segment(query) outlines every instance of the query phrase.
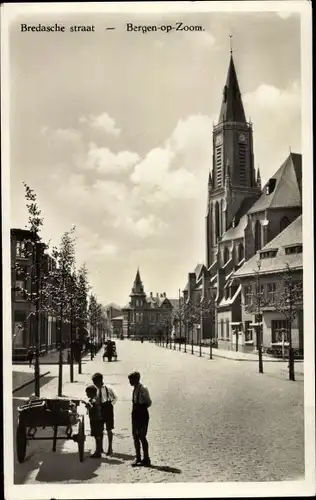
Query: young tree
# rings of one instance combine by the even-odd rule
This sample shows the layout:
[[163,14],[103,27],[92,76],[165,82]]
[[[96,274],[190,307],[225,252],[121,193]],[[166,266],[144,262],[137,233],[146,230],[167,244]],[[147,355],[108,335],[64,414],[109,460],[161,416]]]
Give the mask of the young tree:
[[261,264],[260,259],[257,263],[257,269],[254,270],[254,278],[250,285],[252,289],[251,297],[250,298],[250,302],[244,305],[247,312],[255,316],[255,322],[257,341],[256,339],[258,353],[259,367],[259,373],[263,373],[262,346],[262,307],[267,304],[267,300],[265,299],[264,288],[261,282],[260,275]]
[[53,272],[53,284],[51,287],[51,292],[53,296],[53,307],[56,311],[59,322],[59,364],[58,387],[58,396],[62,396],[63,368],[63,352],[65,345],[65,325],[70,320],[71,276],[75,268],[75,242],[74,238],[75,226],[69,231],[64,233],[60,241],[59,249],[54,248],[53,253],[57,263],[56,269]]
[[31,324],[34,329],[35,358],[34,369],[35,391],[36,396],[40,396],[40,365],[39,361],[40,349],[40,323],[41,305],[42,283],[42,260],[44,252],[47,247],[41,240],[40,234],[43,224],[43,218],[37,202],[37,198],[35,192],[24,182],[26,205],[28,212],[28,226],[26,226],[29,232],[29,237],[25,238],[24,242],[24,247],[25,257],[29,257],[31,264],[26,269],[16,264],[13,269],[14,279],[18,275],[24,283],[24,288],[13,287],[13,292],[18,291],[23,294],[24,299],[29,301],[35,306],[26,319],[26,323],[30,319],[34,319]]
[[[202,352],[201,344],[204,327],[207,326],[212,327],[214,324],[214,317],[216,309],[216,305],[215,298],[211,293],[207,293],[207,294],[201,297],[200,306],[200,318],[201,324],[200,328],[199,345],[199,355],[202,356]],[[210,359],[212,359],[212,336],[210,339]]]
[[78,271],[77,295],[76,299],[77,303],[78,325],[78,341],[77,345],[78,369],[80,375],[82,372],[82,354],[83,346],[85,342],[85,332],[87,327],[88,317],[88,295],[90,288],[88,281],[88,273],[87,268],[85,264],[83,264]]
[[281,278],[278,282],[277,292],[274,303],[275,310],[283,314],[287,322],[289,349],[289,380],[295,381],[294,358],[294,353],[292,345],[292,325],[297,316],[299,309],[302,308],[303,300],[303,293],[302,282],[296,279],[288,263],[287,263],[284,271],[281,276]]

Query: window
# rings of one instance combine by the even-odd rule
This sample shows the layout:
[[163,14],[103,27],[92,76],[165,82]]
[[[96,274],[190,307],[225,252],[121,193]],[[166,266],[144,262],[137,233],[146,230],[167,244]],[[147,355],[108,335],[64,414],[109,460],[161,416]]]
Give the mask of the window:
[[284,216],[281,220],[280,223],[280,232],[281,232],[290,224],[290,220],[288,218]]
[[285,320],[272,320],[271,323],[271,329],[272,343],[282,343],[282,341],[287,342],[288,342],[288,336],[287,321]]
[[25,281],[23,280],[16,280],[15,291],[15,296],[16,300],[25,300]]
[[253,329],[249,326],[251,325],[251,321],[246,321],[245,324],[245,342],[252,342],[253,340]]
[[18,240],[16,243],[16,256],[21,258],[25,258],[26,256],[26,245],[25,241]]
[[242,261],[244,258],[244,247],[242,243],[241,242],[238,246],[238,263]]
[[224,296],[225,300],[228,300],[229,298],[229,288],[225,288],[224,292]]
[[229,319],[226,319],[226,339],[229,339],[230,337],[230,330]]
[[302,245],[296,245],[289,247],[285,247],[285,253],[286,255],[302,253],[303,252]]
[[224,339],[224,321],[222,318],[220,323],[221,327],[221,338]]
[[268,251],[260,252],[260,259],[271,258],[273,258],[277,256],[277,251],[279,250],[266,250]]
[[244,292],[244,297],[245,305],[250,305],[252,302],[252,286],[250,285],[246,286],[245,285]]
[[24,327],[24,322],[22,321],[15,321],[14,325],[13,342],[13,346],[16,347],[22,347],[24,343],[23,341]]
[[226,246],[224,249],[224,263],[227,263],[229,260],[230,255],[229,254],[229,250]]
[[276,283],[269,283],[268,286],[268,299],[269,303],[273,303],[275,300],[276,287]]
[[221,187],[223,182],[222,173],[222,162],[223,164],[222,157],[222,148],[223,147],[219,146],[217,147],[216,148],[216,187]]
[[216,242],[220,234],[220,217],[219,204],[217,201],[215,204],[215,230]]
[[257,219],[255,226],[255,250],[256,252],[261,249],[262,244],[261,231],[261,225],[259,221]]
[[246,186],[246,144],[240,144],[239,147],[239,173],[240,179],[239,177],[240,182],[240,186]]
[[272,193],[274,191],[276,183],[276,179],[275,178],[271,178],[268,182],[265,188],[265,193],[268,195]]

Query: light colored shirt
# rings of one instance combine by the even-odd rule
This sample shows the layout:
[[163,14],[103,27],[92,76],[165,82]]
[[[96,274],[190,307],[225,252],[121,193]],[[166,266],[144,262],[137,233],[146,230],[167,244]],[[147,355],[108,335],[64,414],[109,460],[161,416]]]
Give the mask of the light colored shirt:
[[99,387],[98,390],[98,394],[97,392],[99,402],[102,403],[109,401],[110,402],[114,405],[117,401],[117,397],[114,392],[110,387],[106,386],[102,386],[100,391]]
[[152,402],[147,388],[141,384],[138,385],[138,386],[134,388],[132,397],[133,403],[144,404],[148,407],[152,406]]

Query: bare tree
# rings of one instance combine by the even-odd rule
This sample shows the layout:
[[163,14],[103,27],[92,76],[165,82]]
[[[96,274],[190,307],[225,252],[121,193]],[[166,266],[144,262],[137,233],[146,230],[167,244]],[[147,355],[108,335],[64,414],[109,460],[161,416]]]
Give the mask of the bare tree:
[[294,353],[292,343],[292,325],[297,316],[299,310],[302,306],[303,302],[303,293],[302,282],[296,279],[288,263],[287,263],[284,271],[281,276],[281,279],[279,280],[274,303],[275,310],[283,314],[287,323],[287,327],[289,347],[289,380],[295,381],[294,358]]

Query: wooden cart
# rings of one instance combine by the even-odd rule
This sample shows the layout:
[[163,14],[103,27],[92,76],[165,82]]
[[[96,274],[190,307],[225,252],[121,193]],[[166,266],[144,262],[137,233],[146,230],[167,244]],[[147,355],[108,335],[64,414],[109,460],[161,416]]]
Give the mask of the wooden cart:
[[[27,404],[18,408],[19,413],[16,434],[16,444],[17,456],[19,463],[23,462],[25,458],[28,441],[35,440],[53,440],[53,451],[56,451],[57,440],[72,440],[78,444],[79,460],[82,462],[84,458],[84,450],[85,434],[84,415],[79,415],[77,409],[80,404],[81,400],[66,398],[39,398],[34,400],[30,400]],[[53,436],[36,437],[38,428],[44,429],[51,426],[53,431]],[[63,436],[58,436],[58,428],[64,427],[65,433]],[[77,427],[77,433],[73,433],[73,427]]]

